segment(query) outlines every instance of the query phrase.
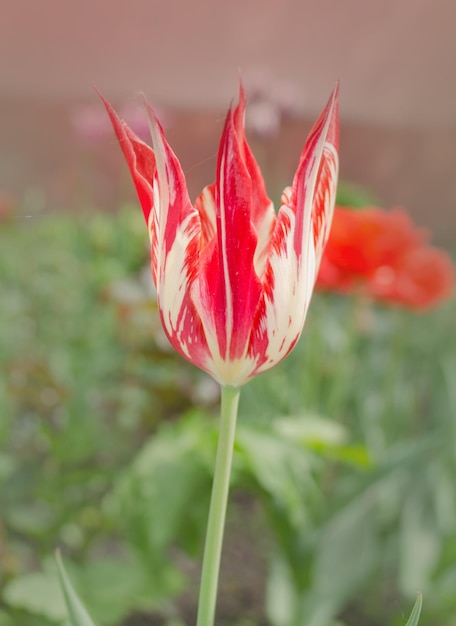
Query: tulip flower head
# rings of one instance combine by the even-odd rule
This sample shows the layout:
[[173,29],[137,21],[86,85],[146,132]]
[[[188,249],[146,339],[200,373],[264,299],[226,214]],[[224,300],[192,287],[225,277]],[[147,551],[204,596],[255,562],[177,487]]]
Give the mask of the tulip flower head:
[[219,147],[215,183],[207,186],[193,204],[190,200],[184,174],[177,158],[166,141],[163,130],[151,107],[146,103],[152,135],[152,148],[137,137],[106,101],[105,105],[130,170],[148,227],[151,247],[151,265],[163,327],[173,347],[187,359],[210,374],[222,385],[241,386],[251,378],[280,362],[293,348],[301,334],[323,251],[328,237],[334,205],[338,170],[338,87],[334,91],[306,141],[292,185],[284,190],[277,216],[266,192],[263,177],[246,140],[244,129],[245,95],[241,86],[238,106],[228,111]]
[[317,280],[317,288],[346,294],[359,293],[380,301],[416,310],[430,309],[450,297],[454,288],[455,274],[453,263],[447,253],[428,244],[426,231],[416,227],[403,209],[385,211],[376,207],[359,210],[336,206],[332,228]]

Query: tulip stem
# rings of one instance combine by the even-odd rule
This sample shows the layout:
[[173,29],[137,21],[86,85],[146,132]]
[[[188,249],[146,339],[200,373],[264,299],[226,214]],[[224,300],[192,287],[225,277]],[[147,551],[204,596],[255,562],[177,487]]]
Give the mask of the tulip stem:
[[205,544],[201,578],[198,608],[197,626],[213,626],[214,622],[222,547],[229,488],[240,389],[228,386],[222,386],[221,395],[221,402],[220,425],[213,482]]

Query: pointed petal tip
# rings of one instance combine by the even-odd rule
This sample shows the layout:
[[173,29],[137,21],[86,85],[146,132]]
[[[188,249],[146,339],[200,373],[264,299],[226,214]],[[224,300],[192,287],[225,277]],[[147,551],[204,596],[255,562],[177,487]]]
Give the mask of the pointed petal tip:
[[339,108],[339,104],[340,86],[340,82],[341,81],[337,80],[330,97],[330,99],[332,102],[332,106],[335,111],[335,112],[338,116]]
[[144,93],[142,91],[140,95],[145,110],[148,121],[152,139],[154,150],[158,150],[158,144],[157,140],[159,136],[163,141],[165,136],[164,129],[154,109],[147,99]]
[[107,99],[103,95],[99,89],[94,85],[92,86],[100,99],[106,110],[110,119],[114,132],[122,147],[124,150],[123,143],[127,137],[137,139],[136,135],[129,127],[125,120],[121,118]]
[[123,143],[127,135],[132,133],[125,121],[119,117],[119,116],[108,100],[107,100],[94,84],[93,87],[95,91],[104,106],[109,117],[114,131],[117,138],[121,144],[123,150]]
[[117,115],[114,110],[112,106],[109,102],[103,95],[100,90],[99,90],[95,84],[92,85],[92,86],[95,92],[102,102],[110,116],[111,118],[111,114],[114,113],[117,118]]
[[241,72],[239,70],[239,104],[243,103],[242,104],[244,108],[245,107],[246,99],[246,94],[244,86],[242,80]]
[[335,85],[320,119],[325,120],[325,125],[327,125],[327,135],[326,139],[329,143],[333,144],[336,150],[338,150],[339,138],[339,99],[340,83],[338,79]]
[[339,96],[340,90],[340,82],[341,81],[337,80],[329,98],[327,105],[328,110],[333,112],[333,115],[338,113]]
[[96,85],[92,84],[93,89],[102,102],[114,126],[114,120],[118,123],[123,125],[124,121],[119,117],[110,103],[103,95]]
[[338,112],[339,99],[340,89],[340,82],[338,79],[332,93],[333,104],[337,109]]

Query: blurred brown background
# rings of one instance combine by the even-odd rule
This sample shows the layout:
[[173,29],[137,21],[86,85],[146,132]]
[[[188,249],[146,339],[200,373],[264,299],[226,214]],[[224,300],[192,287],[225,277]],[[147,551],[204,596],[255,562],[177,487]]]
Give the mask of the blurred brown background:
[[92,83],[119,106],[138,107],[140,91],[162,112],[168,136],[188,175],[192,195],[213,179],[217,143],[227,106],[236,93],[240,69],[251,103],[249,126],[254,147],[268,179],[268,187],[273,197],[290,180],[310,124],[323,106],[337,78],[341,80],[341,174],[344,179],[370,187],[385,207],[404,205],[422,224],[432,227],[436,240],[452,245],[456,239],[454,211],[456,204],[456,40],[454,36],[456,5],[452,0],[384,0],[380,3],[360,0],[199,0],[192,2],[181,0],[79,0],[73,3],[59,0],[0,0],[0,191],[13,195],[26,210],[95,207],[107,209],[134,195],[114,141],[106,129]]

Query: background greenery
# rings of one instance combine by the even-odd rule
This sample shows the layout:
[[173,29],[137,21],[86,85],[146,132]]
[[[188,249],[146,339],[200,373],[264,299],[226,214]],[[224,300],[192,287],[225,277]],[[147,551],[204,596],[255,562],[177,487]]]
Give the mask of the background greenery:
[[[112,215],[11,217],[0,225],[0,561],[0,626],[52,626],[66,623],[52,551],[60,545],[71,577],[99,626],[192,623],[217,433],[218,391],[209,378],[171,352],[162,334],[150,284],[145,230],[137,207],[128,207]],[[456,315],[453,301],[426,315],[374,306],[371,302],[316,294],[302,339],[295,351],[280,366],[252,381],[242,390],[227,538],[221,577],[220,624],[254,624],[323,626],[336,623],[391,626],[405,622],[418,590],[424,592],[423,624],[453,625],[456,612],[456,508]]]

